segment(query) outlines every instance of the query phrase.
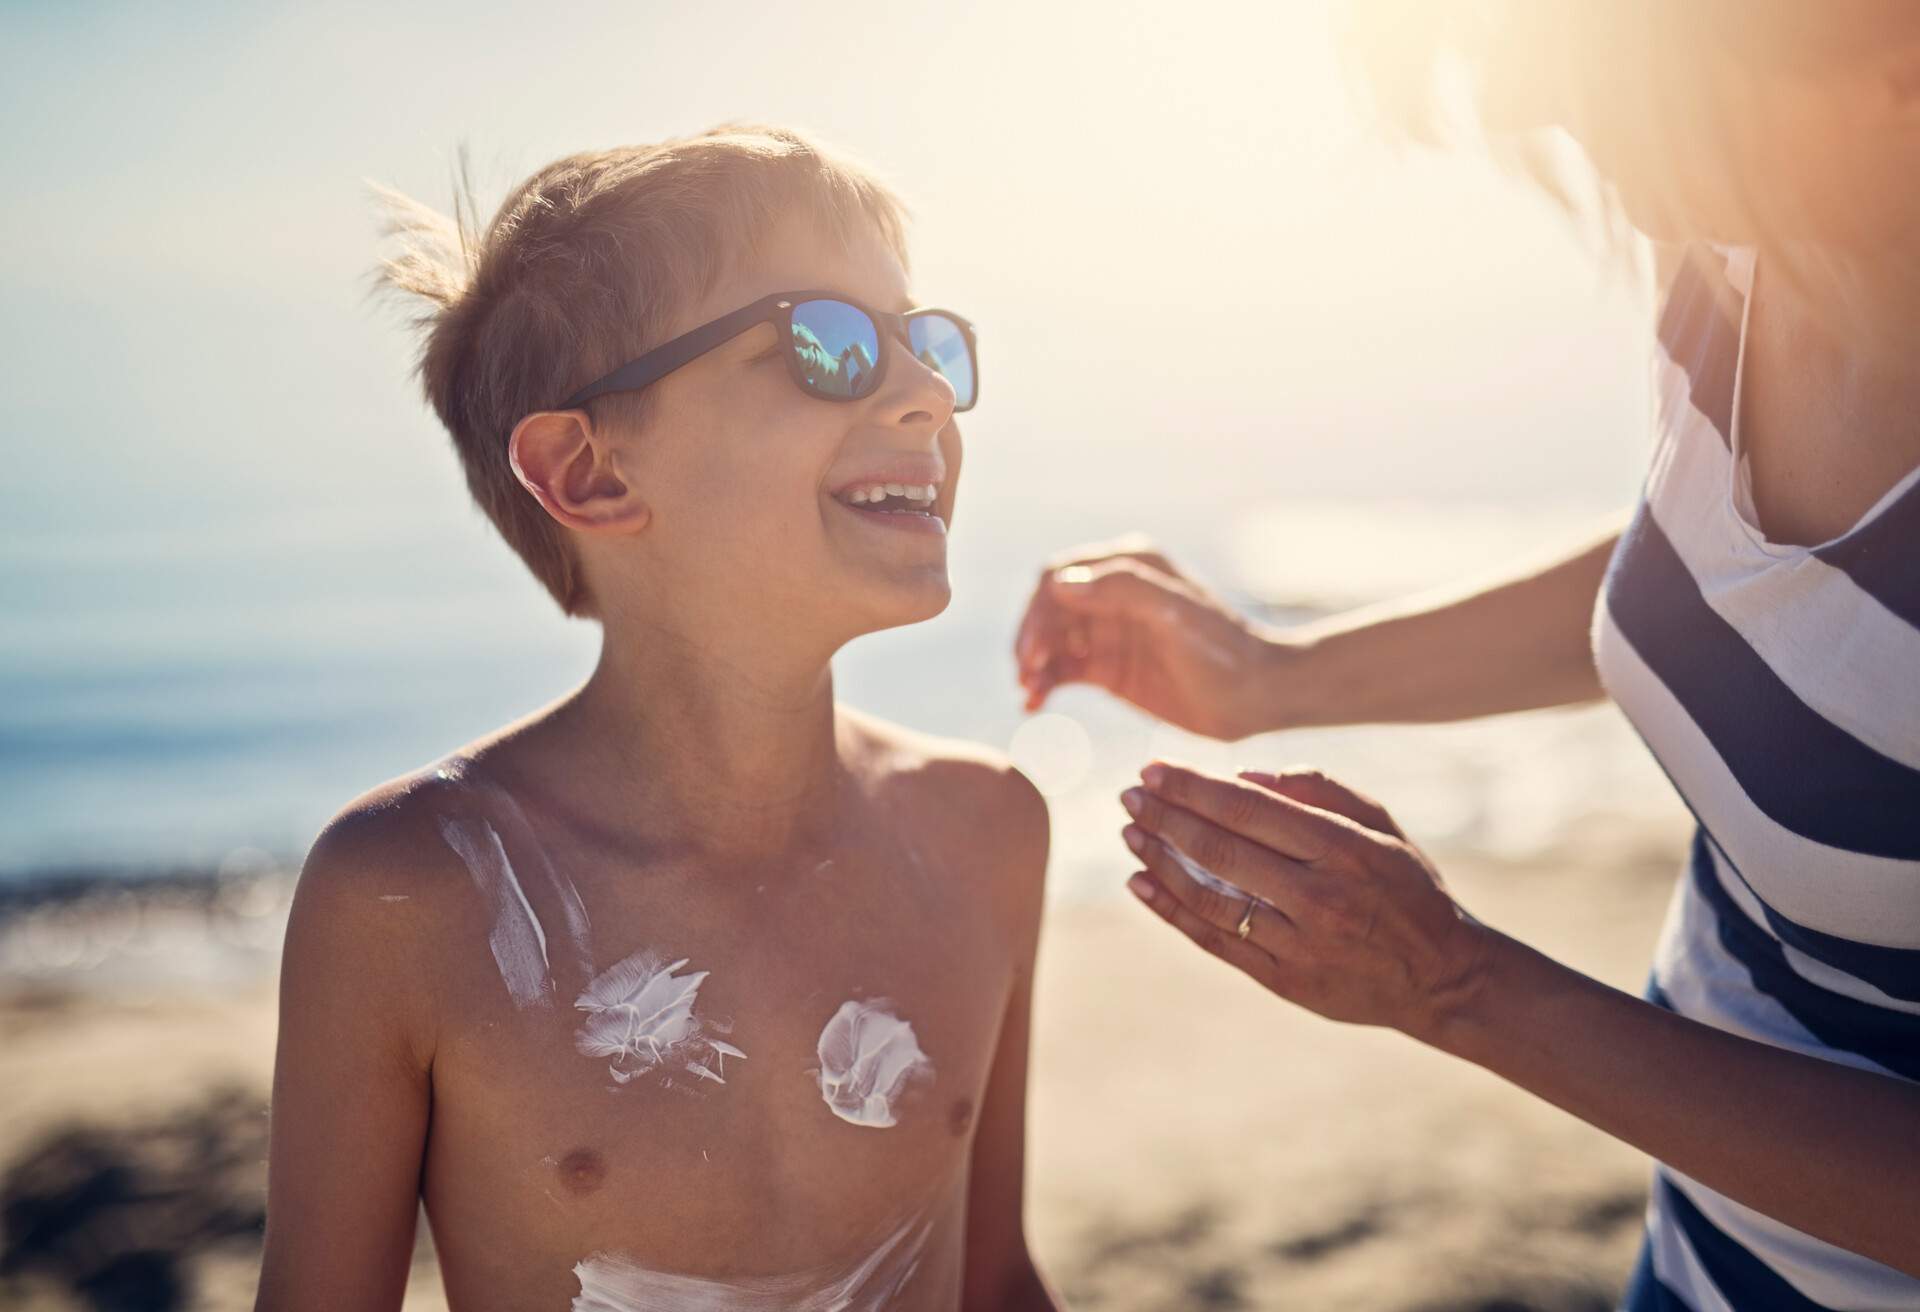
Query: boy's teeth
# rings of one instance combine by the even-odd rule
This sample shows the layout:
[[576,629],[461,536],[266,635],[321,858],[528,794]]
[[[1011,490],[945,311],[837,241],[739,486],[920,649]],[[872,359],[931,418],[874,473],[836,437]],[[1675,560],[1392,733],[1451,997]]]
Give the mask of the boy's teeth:
[[938,490],[934,484],[918,485],[886,484],[854,489],[846,498],[853,504],[879,503],[889,497],[903,497],[914,501],[930,503],[936,499]]

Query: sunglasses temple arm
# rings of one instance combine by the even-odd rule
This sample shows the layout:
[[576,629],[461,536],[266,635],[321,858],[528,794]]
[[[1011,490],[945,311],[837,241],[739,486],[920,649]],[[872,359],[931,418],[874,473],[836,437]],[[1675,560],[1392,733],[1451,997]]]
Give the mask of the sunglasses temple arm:
[[740,309],[673,339],[619,368],[577,392],[563,403],[560,409],[572,409],[611,392],[638,390],[654,382],[759,323],[768,321],[784,297],[773,297]]

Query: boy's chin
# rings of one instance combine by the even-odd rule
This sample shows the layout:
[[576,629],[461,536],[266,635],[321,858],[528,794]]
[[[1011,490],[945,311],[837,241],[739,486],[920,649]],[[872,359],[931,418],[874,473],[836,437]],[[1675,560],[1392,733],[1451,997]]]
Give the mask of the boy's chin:
[[951,601],[951,586],[944,565],[936,567],[929,566],[905,576],[896,576],[883,580],[863,580],[856,584],[857,592],[868,604],[862,607],[863,630],[870,632],[923,622],[943,613]]

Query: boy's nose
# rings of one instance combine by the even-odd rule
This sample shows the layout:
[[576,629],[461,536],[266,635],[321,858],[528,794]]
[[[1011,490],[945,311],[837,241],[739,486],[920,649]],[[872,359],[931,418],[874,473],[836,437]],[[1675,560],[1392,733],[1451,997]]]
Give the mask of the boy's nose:
[[950,381],[938,370],[916,356],[907,342],[898,338],[887,341],[887,349],[896,352],[896,358],[890,361],[884,389],[888,408],[895,412],[894,422],[903,425],[929,424],[936,432],[952,418],[957,395]]

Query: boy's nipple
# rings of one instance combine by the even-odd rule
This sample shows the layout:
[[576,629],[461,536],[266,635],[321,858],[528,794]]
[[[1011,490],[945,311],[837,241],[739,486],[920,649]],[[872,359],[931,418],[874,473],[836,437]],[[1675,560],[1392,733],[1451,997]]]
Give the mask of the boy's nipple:
[[578,1194],[587,1194],[598,1190],[604,1183],[606,1172],[605,1160],[600,1153],[590,1148],[580,1147],[569,1152],[557,1163],[556,1170],[561,1181],[569,1191]]

